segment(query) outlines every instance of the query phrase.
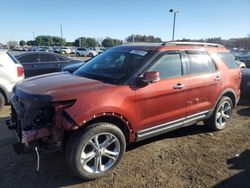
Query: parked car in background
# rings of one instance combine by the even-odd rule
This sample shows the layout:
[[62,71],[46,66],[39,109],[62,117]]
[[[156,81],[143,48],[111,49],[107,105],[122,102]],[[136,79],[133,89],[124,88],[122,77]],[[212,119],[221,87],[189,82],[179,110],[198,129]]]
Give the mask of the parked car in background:
[[245,97],[249,97],[250,95],[250,69],[248,68],[246,68],[242,70],[241,83],[240,90],[241,88],[241,95]]
[[100,54],[107,50],[107,48],[103,47],[99,47],[101,48],[96,48],[97,53]]
[[76,52],[76,56],[86,56],[93,57],[99,54],[95,51],[95,50],[87,48],[77,48],[75,54]]
[[19,147],[31,148],[35,145],[39,150],[46,150],[58,148],[66,148],[66,158],[69,165],[76,175],[86,180],[91,180],[105,176],[113,170],[120,162],[126,150],[127,144],[139,141],[203,121],[205,125],[212,130],[217,131],[222,130],[228,127],[232,112],[240,97],[240,70],[233,57],[226,48],[218,44],[200,43],[165,43],[156,45],[148,44],[124,45],[115,47],[92,59],[71,74],[61,72],[27,79],[16,86],[11,100],[12,108],[11,124],[9,128],[15,129],[20,140]]
[[56,53],[60,53],[60,49],[61,51],[60,47],[53,47],[53,52]]
[[70,54],[71,53],[71,49],[66,47],[64,47],[60,49],[60,53],[63,54]]
[[0,50],[0,109],[6,104],[9,102],[9,99],[12,92],[13,86],[14,88],[15,84],[23,80],[24,78],[24,73],[23,66],[17,61],[15,57],[13,57],[10,53],[6,51]]
[[55,72],[59,72],[64,66],[69,65],[80,63],[83,61],[78,60],[74,60],[58,54],[46,52],[26,52],[28,53],[23,53],[16,56],[19,62],[23,65],[26,78],[29,77],[48,73]]
[[246,54],[236,57],[236,59],[244,63],[245,63],[246,67],[249,68],[250,68],[250,54]]
[[19,46],[15,47],[11,50],[16,51],[28,51],[28,48]]
[[48,52],[53,52],[53,48],[49,46],[33,46],[31,49],[31,51],[35,51]]

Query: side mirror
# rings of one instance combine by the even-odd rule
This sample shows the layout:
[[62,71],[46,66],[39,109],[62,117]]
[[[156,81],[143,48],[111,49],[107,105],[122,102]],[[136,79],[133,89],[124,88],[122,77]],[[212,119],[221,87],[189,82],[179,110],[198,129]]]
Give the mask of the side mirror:
[[154,83],[160,81],[160,73],[156,71],[152,71],[150,72],[146,72],[143,74],[143,78],[142,81],[146,83]]

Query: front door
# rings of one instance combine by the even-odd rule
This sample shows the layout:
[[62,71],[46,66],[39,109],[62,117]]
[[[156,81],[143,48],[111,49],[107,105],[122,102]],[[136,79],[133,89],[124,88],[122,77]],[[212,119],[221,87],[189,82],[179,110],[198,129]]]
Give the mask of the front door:
[[158,71],[160,74],[160,81],[148,85],[144,87],[140,88],[136,91],[136,106],[138,131],[148,129],[155,127],[163,128],[163,126],[173,126],[176,122],[176,124],[181,125],[184,121],[186,111],[187,91],[187,85],[188,81],[186,75],[185,77],[183,73],[182,58],[181,53],[174,52],[176,53],[165,53],[160,56],[147,71]]

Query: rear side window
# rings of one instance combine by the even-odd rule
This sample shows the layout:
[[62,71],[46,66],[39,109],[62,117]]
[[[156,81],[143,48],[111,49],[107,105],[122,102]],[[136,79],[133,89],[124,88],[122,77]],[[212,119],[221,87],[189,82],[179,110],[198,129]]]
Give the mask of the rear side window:
[[175,77],[178,77],[182,75],[182,67],[181,58],[180,54],[167,54],[163,56],[148,70],[151,71],[156,71],[160,73],[160,78],[163,79]]
[[216,54],[219,56],[219,57],[225,64],[229,69],[234,69],[238,68],[238,66],[235,60],[235,57],[231,54],[228,52],[220,52]]
[[68,61],[70,60],[66,58],[61,56],[56,56],[59,62],[60,61]]
[[19,62],[22,63],[32,63],[40,61],[39,60],[39,55],[37,54],[27,54],[29,55],[24,55],[20,57],[18,57]]
[[40,54],[40,62],[50,62],[57,61],[56,57],[54,55],[46,54]]
[[209,55],[205,52],[186,52],[189,60],[188,62],[187,69],[187,74],[197,74],[212,73],[216,71],[216,67],[213,61]]

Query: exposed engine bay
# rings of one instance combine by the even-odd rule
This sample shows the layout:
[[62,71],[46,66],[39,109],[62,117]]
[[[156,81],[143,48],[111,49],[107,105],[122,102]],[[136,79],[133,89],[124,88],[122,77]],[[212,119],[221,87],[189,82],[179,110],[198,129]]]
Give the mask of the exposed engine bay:
[[14,145],[14,148],[17,153],[20,153],[29,151],[35,147],[37,147],[41,150],[45,148],[47,152],[51,148],[51,150],[60,149],[62,145],[64,132],[66,130],[73,130],[77,128],[70,123],[69,116],[63,109],[71,105],[74,101],[69,101],[53,102],[51,97],[47,95],[32,95],[25,93],[15,91],[11,98],[11,119],[7,120],[6,124],[8,125],[9,129],[16,130],[16,132],[19,143]]

